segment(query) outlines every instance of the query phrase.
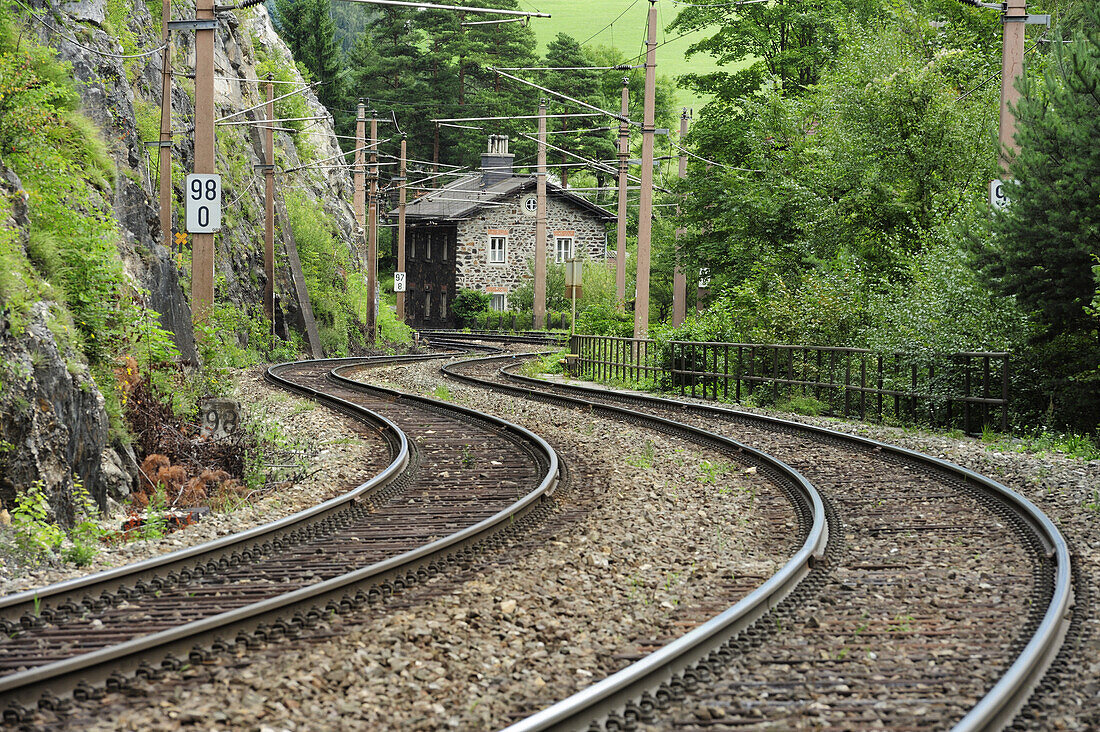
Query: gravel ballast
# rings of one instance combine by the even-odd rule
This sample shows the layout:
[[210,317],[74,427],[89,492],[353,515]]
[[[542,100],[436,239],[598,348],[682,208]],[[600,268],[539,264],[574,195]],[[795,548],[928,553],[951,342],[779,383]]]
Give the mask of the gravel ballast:
[[[127,694],[108,694],[93,710],[81,706],[68,720],[42,718],[41,722],[101,729],[171,729],[183,723],[264,726],[274,729],[483,729],[501,726],[586,686],[722,610],[771,575],[797,547],[797,526],[787,499],[758,474],[676,439],[622,424],[448,383],[450,399],[535,429],[555,447],[569,467],[570,478],[549,521],[456,578],[438,577],[393,597],[373,611],[333,618],[319,637],[271,645],[240,659],[224,658],[153,684],[140,682]],[[386,368],[386,378],[401,388],[432,393],[440,383],[434,363]]]
[[[526,425],[546,437],[574,467],[574,485],[559,499],[561,522],[458,579],[436,578],[389,600],[375,618],[339,617],[312,639],[275,644],[241,659],[225,658],[158,683],[140,683],[127,694],[108,694],[97,707],[80,707],[70,719],[42,718],[44,723],[99,729],[174,729],[184,725],[281,729],[482,729],[500,726],[582,687],[626,663],[661,637],[682,634],[687,608],[707,605],[705,578],[767,576],[782,562],[773,547],[784,534],[761,519],[760,498],[767,489],[735,464],[715,459],[688,445],[618,424],[445,382],[452,399]],[[1100,465],[1055,456],[989,451],[980,441],[818,418],[792,417],[926,452],[984,473],[1022,492],[1051,516],[1071,541],[1084,577],[1090,582],[1100,565],[1100,512],[1087,507],[1100,480]],[[1087,729],[1100,727],[1093,704],[1100,687],[1100,654],[1095,613],[1086,613],[1076,652],[1056,691],[1039,694],[1037,728]],[[430,394],[442,383],[432,364],[393,367],[379,372],[394,386]],[[357,463],[333,459],[348,471]]]

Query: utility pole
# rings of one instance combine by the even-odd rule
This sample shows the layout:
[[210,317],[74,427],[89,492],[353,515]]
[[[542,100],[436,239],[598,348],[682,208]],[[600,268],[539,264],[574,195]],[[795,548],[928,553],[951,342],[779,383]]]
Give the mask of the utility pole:
[[171,97],[172,59],[173,48],[170,42],[170,32],[169,25],[171,9],[170,0],[164,0],[162,10],[162,41],[165,45],[162,58],[162,98],[159,143],[159,172],[160,222],[164,244],[170,251],[174,251],[172,232],[172,186],[171,175],[172,157],[171,113],[172,107]]
[[274,257],[274,130],[274,89],[270,72],[267,77],[265,114],[267,119],[266,128],[263,132],[265,160],[264,168],[265,188],[265,227],[264,250],[264,268],[266,280],[264,291],[264,312],[274,326],[274,282],[275,278]]
[[367,273],[367,284],[369,304],[367,314],[367,327],[368,345],[373,346],[376,339],[377,314],[376,305],[377,276],[378,194],[378,121],[376,112],[372,109],[370,128],[370,156],[371,170],[369,184],[367,234],[368,232]]
[[625,309],[626,291],[626,241],[627,209],[628,165],[630,131],[629,123],[625,121],[628,116],[629,78],[623,76],[621,96],[621,119],[619,129],[619,143],[618,158],[619,162],[618,183],[617,232],[616,261],[616,300],[617,308],[621,312]]
[[[682,268],[680,260],[679,241],[685,233],[685,229],[681,227],[676,229],[675,235],[677,242],[673,280],[673,299],[672,322],[673,327],[679,326],[684,321],[686,314],[686,295],[687,287],[685,274]],[[682,148],[688,129],[688,110],[683,107],[680,122],[680,143]],[[687,158],[686,154],[682,149],[679,158],[679,176],[682,180],[687,177]],[[676,211],[679,213],[679,206]]]
[[538,126],[538,143],[536,185],[537,200],[534,263],[533,327],[537,330],[545,329],[546,305],[547,234],[547,202],[546,198],[547,176],[546,159],[547,129],[546,118],[548,102],[544,99],[540,99]]
[[1007,173],[1011,162],[1018,150],[1014,137],[1016,127],[1015,117],[1010,108],[1018,103],[1020,93],[1015,87],[1015,81],[1023,72],[1023,58],[1025,50],[1025,31],[1028,18],[1026,8],[1026,0],[1007,0],[1002,18],[1003,24],[1003,40],[999,136],[1000,158],[1001,167]]
[[361,261],[364,255],[362,248],[362,242],[365,237],[366,231],[365,211],[366,203],[364,162],[365,158],[365,104],[361,98],[357,108],[355,147],[353,175],[353,210],[357,229],[355,239],[355,247]]
[[[396,270],[405,274],[406,214],[407,178],[407,142],[406,135],[402,133],[400,144],[399,185],[399,193],[396,264]],[[395,295],[397,321],[403,323],[405,319],[405,291],[397,291]]]
[[650,0],[647,22],[647,33],[642,132],[641,193],[639,216],[634,334],[635,339],[647,338],[648,333],[650,268],[653,197],[653,175],[655,120],[656,14],[656,0]]
[[[211,27],[195,31],[196,66],[195,73],[194,174],[215,174],[214,63],[215,28]],[[192,239],[192,316],[194,322],[205,322],[209,316],[214,297],[214,233],[195,233]],[[214,0],[196,0],[196,20],[201,21],[215,21]]]
[[433,173],[439,173],[440,148],[440,126],[438,122],[435,126],[433,148]]

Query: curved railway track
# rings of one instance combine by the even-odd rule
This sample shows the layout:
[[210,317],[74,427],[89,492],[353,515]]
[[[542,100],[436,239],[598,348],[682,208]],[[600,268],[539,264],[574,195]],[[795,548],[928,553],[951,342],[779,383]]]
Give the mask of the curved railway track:
[[673,661],[686,642],[675,638],[653,655],[573,697],[515,724],[513,731],[586,727],[591,719],[603,720],[606,729],[630,728],[654,718],[653,705],[664,707],[660,728],[807,727],[921,729],[930,728],[997,729],[1009,724],[1056,654],[1067,628],[1072,599],[1068,548],[1055,526],[1026,500],[993,481],[952,464],[900,448],[807,425],[715,407],[563,385],[517,376],[500,369],[501,356],[444,366],[447,376],[499,391],[610,414],[629,412],[658,416],[735,438],[769,453],[800,471],[836,505],[843,528],[832,537],[828,562],[815,569],[808,586],[818,588],[816,596],[780,607],[766,623],[728,640],[692,648],[692,662]]
[[[370,359],[286,363],[269,369],[267,379],[355,416],[372,426],[389,446],[388,461],[374,478],[339,498],[252,531],[127,567],[0,599],[8,635],[0,644],[0,706],[8,723],[25,719],[28,706],[63,707],[67,691],[80,700],[100,693],[95,684],[122,685],[129,671],[148,677],[207,657],[210,652],[296,634],[320,621],[324,614],[375,603],[383,595],[467,559],[474,546],[523,526],[523,517],[542,506],[557,485],[559,468],[556,454],[540,437],[498,418],[389,390],[371,388],[328,376],[333,367]],[[468,459],[477,454],[476,469]]]

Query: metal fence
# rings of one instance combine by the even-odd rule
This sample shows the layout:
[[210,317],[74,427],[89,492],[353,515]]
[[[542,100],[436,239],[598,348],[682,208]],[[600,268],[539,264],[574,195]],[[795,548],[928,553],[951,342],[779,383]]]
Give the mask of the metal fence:
[[881,353],[859,348],[707,342],[662,342],[605,336],[573,335],[570,350],[576,357],[576,375],[597,380],[629,383],[654,382],[663,390],[706,399],[740,402],[763,389],[767,401],[809,396],[825,404],[827,414],[960,428],[969,433],[979,432],[984,424],[1007,431],[1009,390],[1009,353],[997,352],[969,352],[946,354]]

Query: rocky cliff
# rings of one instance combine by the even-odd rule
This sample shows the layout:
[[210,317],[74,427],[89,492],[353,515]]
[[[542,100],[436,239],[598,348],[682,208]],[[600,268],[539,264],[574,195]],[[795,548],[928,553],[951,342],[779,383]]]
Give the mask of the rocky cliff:
[[[157,138],[162,70],[161,54],[138,55],[160,45],[159,21],[144,2],[129,0],[79,0],[49,4],[28,0],[36,16],[16,10],[19,26],[56,50],[59,59],[69,64],[80,96],[80,111],[97,126],[118,173],[108,195],[118,226],[118,254],[138,299],[157,314],[162,327],[170,331],[185,364],[198,361],[188,302],[188,252],[166,249],[158,218],[156,149],[145,144]],[[40,480],[46,482],[56,518],[64,523],[71,514],[68,495],[75,475],[102,505],[125,498],[137,470],[131,450],[118,441],[110,445],[104,402],[81,356],[50,329],[51,301],[44,299],[32,305],[22,328],[0,331],[0,501],[9,506],[16,492]],[[263,180],[256,167],[263,162],[260,135],[255,126],[236,125],[217,128],[218,168],[223,175],[223,232],[216,237],[217,300],[239,308],[258,308],[263,290]],[[256,79],[274,69],[287,79],[303,84],[287,48],[278,38],[262,5],[251,9],[220,14],[216,40],[216,116],[221,117],[261,104],[265,97]],[[174,222],[182,229],[183,175],[192,169],[192,143],[194,43],[193,32],[173,33],[173,144]],[[336,241],[349,242],[353,226],[350,179],[342,168],[319,168],[278,176],[278,188],[308,198],[336,233]],[[339,155],[330,117],[310,91],[303,92],[304,116],[323,118],[302,124],[300,133],[276,132],[277,167],[283,171]],[[20,182],[0,156],[0,192],[12,201],[3,223],[27,248],[28,204]],[[278,256],[276,291],[288,322],[295,323],[296,306],[284,257]],[[235,121],[260,121],[262,108],[233,117]],[[179,6],[172,18],[182,19],[194,10]]]

